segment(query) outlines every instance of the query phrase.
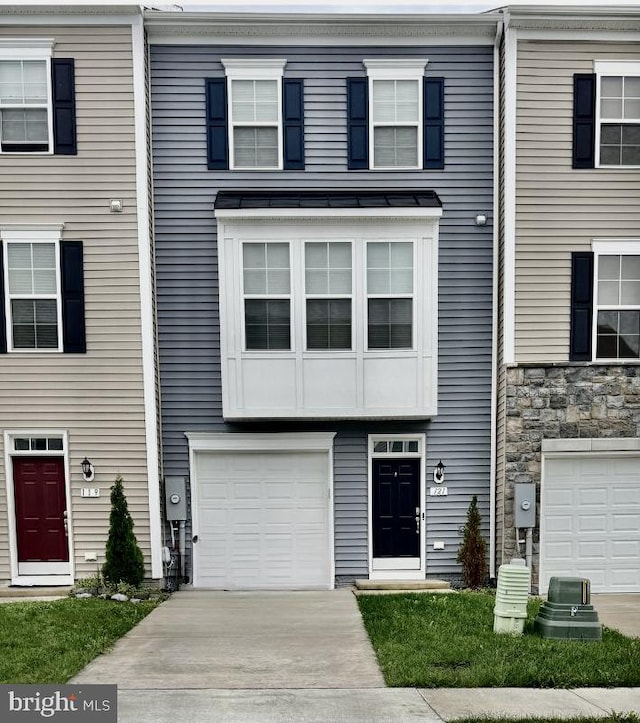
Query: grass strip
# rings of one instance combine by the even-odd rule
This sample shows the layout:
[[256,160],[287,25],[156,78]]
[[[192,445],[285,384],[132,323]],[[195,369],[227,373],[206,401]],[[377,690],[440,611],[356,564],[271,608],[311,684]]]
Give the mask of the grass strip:
[[533,631],[533,621],[541,604],[539,600],[530,600],[524,636],[498,635],[493,633],[494,594],[465,592],[449,595],[410,594],[377,596],[359,596],[358,601],[364,624],[375,650],[387,685],[403,687],[533,687],[546,688],[640,686],[640,639],[627,638],[616,631],[604,628],[602,642],[561,641],[544,639]]
[[27,602],[1,604],[0,612],[0,683],[64,683],[98,655],[108,650],[123,635],[138,623],[158,604],[154,601],[145,601],[138,603],[122,603],[94,598],[88,599],[69,599],[48,602]]

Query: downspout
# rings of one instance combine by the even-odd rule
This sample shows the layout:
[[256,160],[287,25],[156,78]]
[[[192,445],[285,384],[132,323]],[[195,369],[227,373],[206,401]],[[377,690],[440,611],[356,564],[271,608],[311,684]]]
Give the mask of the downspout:
[[494,74],[493,103],[493,236],[492,322],[491,407],[490,474],[490,577],[495,579],[496,531],[496,477],[497,455],[497,407],[498,353],[498,330],[499,232],[499,223],[501,208],[499,194],[499,154],[500,134],[499,129],[500,105],[500,48],[504,27],[503,21],[497,23],[493,54]]

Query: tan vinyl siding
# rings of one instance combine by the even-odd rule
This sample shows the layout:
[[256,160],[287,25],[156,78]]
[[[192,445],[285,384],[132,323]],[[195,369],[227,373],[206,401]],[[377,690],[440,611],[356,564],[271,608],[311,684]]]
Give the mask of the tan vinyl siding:
[[570,277],[570,255],[572,251],[589,251],[593,237],[640,237],[640,171],[636,168],[572,170],[571,166],[572,152],[572,128],[573,74],[593,72],[593,60],[640,60],[640,46],[630,43],[546,42],[520,41],[518,49],[517,95],[516,314],[516,362],[563,362],[568,360],[569,347]]
[[[75,59],[78,156],[0,154],[0,223],[65,223],[62,238],[83,240],[87,345],[87,354],[39,353],[12,353],[0,355],[0,430],[43,429],[68,431],[72,502],[71,517],[77,578],[96,572],[96,563],[84,561],[84,552],[97,552],[100,565],[103,561],[109,514],[109,489],[118,473],[122,474],[138,540],[144,552],[147,574],[151,574],[141,342],[134,133],[134,107],[131,27],[0,27],[0,37],[32,38],[39,37],[55,38],[54,57]],[[6,493],[0,493],[0,585],[8,583],[9,573]],[[96,480],[90,484],[82,481],[80,463],[85,455],[95,464]],[[99,499],[80,498],[80,487],[100,487]],[[124,213],[112,214],[109,210],[110,199],[122,199]],[[4,462],[0,467],[0,489],[6,490]],[[0,452],[4,458],[3,439],[0,435]]]

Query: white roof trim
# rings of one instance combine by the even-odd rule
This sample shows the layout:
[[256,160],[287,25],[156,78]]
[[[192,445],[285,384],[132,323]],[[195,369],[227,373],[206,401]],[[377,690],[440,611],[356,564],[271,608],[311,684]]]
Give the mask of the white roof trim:
[[435,219],[442,216],[442,207],[409,207],[405,208],[383,207],[375,207],[373,208],[263,208],[241,209],[215,209],[215,215],[218,220],[253,221],[260,219],[276,219],[289,218],[295,220],[300,220],[316,218],[357,219],[379,218],[392,219]]
[[188,432],[184,434],[188,439],[190,451],[230,452],[255,451],[311,451],[330,452],[333,446],[333,442],[336,432],[287,433],[222,433]]

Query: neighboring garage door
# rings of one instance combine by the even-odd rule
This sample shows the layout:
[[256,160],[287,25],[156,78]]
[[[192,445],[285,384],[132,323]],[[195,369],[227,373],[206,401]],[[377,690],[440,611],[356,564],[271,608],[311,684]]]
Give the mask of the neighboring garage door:
[[640,456],[565,455],[567,456],[546,458],[541,499],[541,593],[546,594],[550,576],[576,576],[590,578],[593,592],[640,592]]
[[195,458],[197,493],[198,542],[194,546],[196,586],[223,589],[278,589],[329,588],[331,584],[331,559],[329,504],[329,458],[326,453],[308,452],[243,452],[197,452]]

